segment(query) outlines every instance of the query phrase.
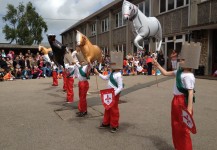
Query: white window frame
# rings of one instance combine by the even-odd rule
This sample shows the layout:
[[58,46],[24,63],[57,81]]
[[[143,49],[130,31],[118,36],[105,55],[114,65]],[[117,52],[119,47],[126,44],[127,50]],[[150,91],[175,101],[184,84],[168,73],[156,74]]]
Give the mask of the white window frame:
[[92,36],[96,35],[96,23],[95,23],[91,25],[91,34]]
[[108,17],[102,20],[101,21],[101,31],[102,33],[105,32],[109,31],[109,18]]
[[[142,13],[146,15],[145,12],[146,1],[142,1],[144,2],[141,2],[135,5],[139,8],[139,5],[142,5],[143,6],[143,10],[140,10]],[[149,0],[149,7],[148,5],[149,9],[148,15],[149,14],[147,17],[151,16],[150,15],[151,8],[150,5],[151,2]]]
[[123,52],[124,50],[124,45],[127,45],[125,44],[119,44],[114,47],[116,48],[117,47],[116,51],[119,52],[119,51]]
[[104,47],[102,49],[104,55],[108,55],[109,54],[109,50],[108,46]]
[[[126,26],[126,22],[123,18],[122,12],[123,11],[119,12],[115,15],[115,27],[118,28],[124,26]],[[118,18],[118,24],[116,24],[117,22],[116,23],[117,20]],[[120,19],[120,17],[121,17],[121,18]]]
[[144,14],[145,14],[145,1],[141,2],[136,5],[139,9],[140,4],[141,5],[143,5],[143,10],[139,10]]
[[85,35],[86,35],[86,31],[87,33],[86,28],[87,27],[81,27],[81,33]]
[[162,0],[159,0],[159,14],[160,14],[170,11],[180,8],[184,7],[185,6],[189,5],[189,0],[187,5],[187,0],[182,0],[184,1],[184,5],[182,6],[177,7],[177,0],[174,0],[174,9],[168,10],[168,0],[166,0],[166,10],[164,12],[160,12],[160,7],[161,9],[160,2]]

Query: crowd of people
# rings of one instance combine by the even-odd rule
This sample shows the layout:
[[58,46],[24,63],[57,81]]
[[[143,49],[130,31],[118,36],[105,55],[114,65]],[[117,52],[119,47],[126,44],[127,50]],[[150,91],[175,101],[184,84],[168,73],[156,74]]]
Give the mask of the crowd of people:
[[[50,77],[52,76],[52,67],[50,63],[45,61],[44,57],[39,52],[35,54],[31,53],[30,49],[25,54],[21,52],[19,54],[15,54],[12,50],[7,53],[2,49],[0,52],[0,80],[5,80],[5,81],[9,80],[20,79],[26,80],[24,79],[36,79]],[[155,70],[152,66],[152,58],[157,56],[154,55],[155,54],[147,53],[144,55],[140,55],[134,54],[128,53],[124,59],[123,62],[123,66],[122,75],[126,76],[131,75],[155,75],[156,71]],[[103,57],[103,63],[102,74],[106,75],[110,73],[110,57],[107,55]],[[163,66],[165,61],[164,58],[162,51],[160,51],[157,57],[158,62]],[[58,78],[62,78],[61,69],[59,69],[58,74]],[[91,72],[93,75],[94,73],[93,68]]]
[[[123,70],[121,70],[121,72],[123,76],[138,75],[155,75],[156,71],[154,67],[152,67],[152,60],[153,58],[157,59],[159,63],[160,63],[163,67],[165,62],[163,54],[161,50],[158,55],[149,53],[143,55],[139,55],[135,54],[133,55],[130,53],[129,52],[123,60]],[[109,63],[110,63],[110,58],[109,56],[105,56],[104,59],[103,64],[102,74],[105,75],[109,74],[111,71]],[[92,71],[91,73],[93,73]]]
[[0,55],[0,72],[1,80],[5,80],[5,81],[9,80],[20,79],[26,80],[24,79],[33,79],[49,77],[52,75],[52,68],[51,64],[45,61],[42,54],[41,56],[39,53],[39,52],[35,54],[31,53],[31,52],[29,49],[24,55],[21,51],[19,54],[13,53],[15,52],[11,50],[7,53],[3,50],[1,50]]

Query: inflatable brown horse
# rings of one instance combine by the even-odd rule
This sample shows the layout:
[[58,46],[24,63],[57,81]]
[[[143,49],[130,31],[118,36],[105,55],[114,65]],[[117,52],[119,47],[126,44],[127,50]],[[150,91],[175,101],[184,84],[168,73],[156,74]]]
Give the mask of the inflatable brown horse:
[[93,45],[86,36],[81,33],[82,32],[77,31],[76,38],[77,47],[80,47],[76,49],[78,52],[81,51],[84,57],[84,58],[87,62],[92,64],[93,62],[97,60],[101,65],[102,61],[102,52],[100,48],[96,45]]
[[44,55],[49,53],[49,52],[53,50],[51,48],[47,48],[43,46],[39,45],[38,49],[39,51],[40,52],[44,54]]
[[39,45],[38,49],[40,53],[41,52],[43,55],[43,57],[45,60],[46,61],[50,63],[51,63],[53,53],[52,55],[52,49],[51,48],[47,48],[43,46]]

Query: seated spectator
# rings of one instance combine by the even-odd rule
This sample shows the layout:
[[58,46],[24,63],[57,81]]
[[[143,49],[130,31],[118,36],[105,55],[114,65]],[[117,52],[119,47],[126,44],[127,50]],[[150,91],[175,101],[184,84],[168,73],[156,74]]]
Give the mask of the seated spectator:
[[0,81],[1,81],[5,80],[3,78],[5,74],[4,71],[5,73],[4,68],[3,70],[0,66]]
[[4,59],[1,55],[0,57],[0,68],[4,69],[4,70],[8,69],[8,66],[6,62],[5,57]]
[[6,54],[3,48],[1,52],[2,57],[6,58],[4,57],[6,57]]
[[102,73],[104,75],[108,75],[109,73],[107,65],[106,67],[105,65]]
[[5,82],[6,81],[10,81],[14,80],[15,77],[12,75],[10,69],[3,78]]
[[43,71],[38,68],[38,66],[34,66],[33,70],[32,71],[32,79],[34,79],[38,78],[39,79]]
[[22,52],[20,52],[19,56],[20,60],[24,55],[23,56]]
[[12,61],[14,58],[14,52],[10,50],[8,54],[7,55],[8,58],[9,56]]
[[146,74],[144,73],[148,71],[146,70],[139,64],[138,63],[137,70],[137,74]]
[[20,78],[21,74],[21,69],[19,56],[16,56],[15,60],[13,62],[13,66],[15,69],[15,78],[18,79]]
[[44,62],[44,66],[40,69],[43,71],[43,77],[48,77],[46,76],[51,77],[52,72],[51,68],[51,64],[48,62]]
[[26,68],[22,71],[21,79],[25,80],[26,79],[32,79],[32,76],[31,71],[28,67],[24,67]]

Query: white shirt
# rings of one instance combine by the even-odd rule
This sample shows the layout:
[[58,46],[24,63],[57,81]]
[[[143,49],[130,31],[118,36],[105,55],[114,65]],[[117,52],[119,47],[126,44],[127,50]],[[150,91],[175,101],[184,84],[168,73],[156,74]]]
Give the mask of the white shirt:
[[[189,90],[190,89],[194,89],[195,82],[195,78],[193,74],[194,73],[189,72],[185,73],[187,72],[182,72],[181,77],[181,81],[184,87],[185,88]],[[176,82],[175,81],[173,92],[174,95],[183,95],[183,93],[179,92],[178,88],[177,90]],[[175,76],[177,74],[177,70],[175,70],[174,72]]]
[[[71,74],[74,70],[75,72],[75,65],[73,65],[65,64],[65,68],[68,73]],[[73,77],[75,73],[71,75],[68,77]]]
[[136,61],[134,61],[134,66],[138,66],[139,62],[138,60]]
[[115,96],[119,93],[120,93],[123,88],[123,80],[120,72],[114,72],[113,75],[114,80],[117,82],[118,86],[118,88],[111,83],[109,79],[111,74],[105,76],[101,74],[98,75],[104,80],[109,80],[108,84],[108,88],[114,88],[115,92]]
[[[80,66],[77,62],[76,65],[75,70],[76,68],[75,72],[75,76],[80,80],[78,81],[87,81],[88,79],[87,78],[82,76],[79,71],[79,67],[81,67],[81,64]],[[82,71],[86,73],[87,73],[88,65],[84,65],[82,68]]]
[[144,69],[143,68],[142,66],[137,66],[137,71],[140,72]]

